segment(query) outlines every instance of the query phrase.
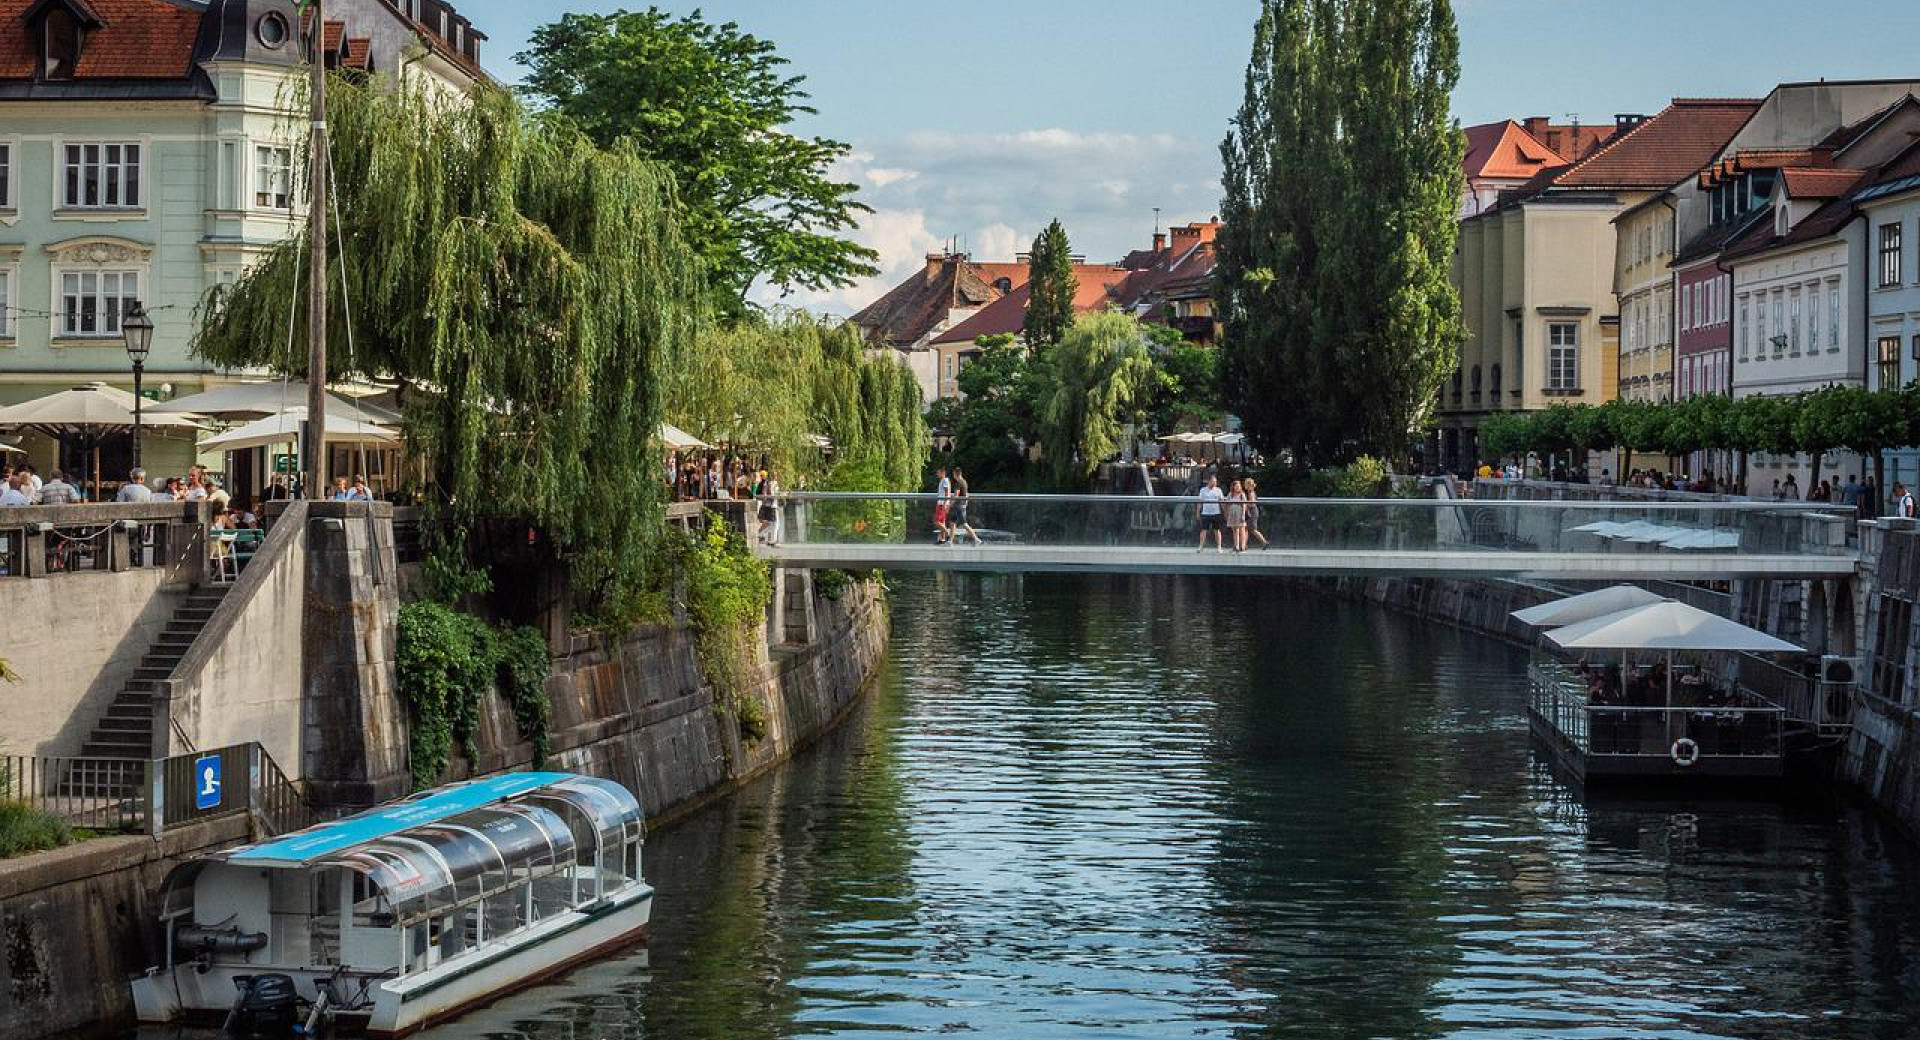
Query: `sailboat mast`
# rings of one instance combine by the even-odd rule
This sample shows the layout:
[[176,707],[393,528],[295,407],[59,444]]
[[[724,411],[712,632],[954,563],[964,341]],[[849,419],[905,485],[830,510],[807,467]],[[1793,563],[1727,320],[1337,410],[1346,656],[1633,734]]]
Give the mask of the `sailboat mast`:
[[324,91],[326,71],[323,0],[311,0],[310,128],[311,132],[309,223],[310,256],[308,313],[307,434],[303,444],[302,465],[309,499],[325,499],[329,493],[325,471],[325,438],[327,363],[327,195],[329,179],[326,113]]

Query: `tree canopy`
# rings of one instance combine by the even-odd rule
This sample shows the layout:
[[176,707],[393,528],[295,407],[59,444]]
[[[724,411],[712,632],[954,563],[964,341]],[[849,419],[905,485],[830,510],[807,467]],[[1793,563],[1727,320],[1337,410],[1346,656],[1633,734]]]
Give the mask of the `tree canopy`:
[[743,31],[735,22],[710,23],[697,11],[679,18],[658,8],[602,14],[569,13],[535,31],[527,49],[515,56],[529,71],[519,90],[547,113],[564,118],[605,149],[623,141],[638,156],[659,161],[671,173],[685,212],[685,231],[704,264],[720,313],[739,313],[756,279],[786,289],[835,287],[876,272],[877,254],[842,237],[868,208],[854,199],[856,185],[834,180],[830,167],[849,152],[846,143],[790,132],[795,119],[813,113],[801,76],[789,75],[773,43]]
[[[569,126],[533,121],[502,90],[482,89],[465,105],[443,107],[387,84],[360,86],[336,77],[329,84],[329,117],[338,192],[338,264],[331,265],[330,376],[386,376],[402,381],[409,448],[431,462],[423,497],[456,527],[496,517],[548,530],[584,608],[617,616],[643,592],[646,548],[660,529],[663,489],[655,454],[665,376],[686,353],[701,320],[702,280],[675,216],[671,175],[623,144],[604,150]],[[307,239],[297,234],[276,245],[236,283],[203,306],[193,350],[213,364],[305,371],[304,345],[287,354],[290,327],[305,328]]]
[[1057,380],[1040,418],[1039,434],[1045,460],[1056,480],[1064,484],[1084,482],[1099,464],[1119,449],[1122,429],[1153,389],[1155,370],[1142,329],[1131,316],[1111,312],[1080,318],[1050,352]]
[[1075,321],[1074,301],[1078,288],[1067,234],[1059,220],[1055,219],[1035,237],[1031,247],[1029,266],[1028,295],[1023,325],[1027,346],[1037,355],[1043,355],[1064,337]]
[[1450,274],[1462,177],[1463,138],[1449,113],[1449,94],[1458,77],[1458,41],[1448,0],[1389,0],[1342,5],[1328,0],[1263,0],[1246,76],[1243,103],[1222,146],[1224,200],[1215,293],[1224,321],[1223,384],[1251,439],[1268,450],[1290,448],[1296,465],[1317,466],[1367,453],[1404,456],[1422,430],[1442,381],[1455,365],[1465,332]]

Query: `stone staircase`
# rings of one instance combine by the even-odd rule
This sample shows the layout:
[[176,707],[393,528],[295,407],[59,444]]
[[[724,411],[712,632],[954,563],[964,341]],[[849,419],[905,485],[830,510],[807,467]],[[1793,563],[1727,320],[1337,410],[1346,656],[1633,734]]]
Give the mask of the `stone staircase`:
[[182,601],[114,699],[81,748],[82,757],[150,759],[154,742],[154,703],[160,683],[171,677],[174,669],[215,612],[231,585],[196,586]]

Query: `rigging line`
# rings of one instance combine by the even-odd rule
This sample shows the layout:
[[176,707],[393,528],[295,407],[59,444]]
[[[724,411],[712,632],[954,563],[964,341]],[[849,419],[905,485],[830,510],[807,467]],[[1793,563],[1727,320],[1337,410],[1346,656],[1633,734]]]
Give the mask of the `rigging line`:
[[284,414],[288,407],[287,398],[294,353],[294,340],[297,306],[300,295],[301,272],[305,265],[299,263],[296,256],[292,291],[289,298],[289,311],[285,352],[282,363],[282,376],[280,382],[280,412]]

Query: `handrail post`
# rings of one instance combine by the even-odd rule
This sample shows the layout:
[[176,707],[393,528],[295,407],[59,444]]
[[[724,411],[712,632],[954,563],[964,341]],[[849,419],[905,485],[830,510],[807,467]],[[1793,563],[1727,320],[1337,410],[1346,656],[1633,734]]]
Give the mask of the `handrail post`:
[[161,839],[164,829],[164,776],[163,761],[149,758],[145,764],[145,774],[146,806],[150,836],[157,842]]

